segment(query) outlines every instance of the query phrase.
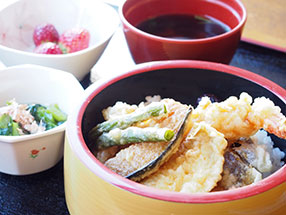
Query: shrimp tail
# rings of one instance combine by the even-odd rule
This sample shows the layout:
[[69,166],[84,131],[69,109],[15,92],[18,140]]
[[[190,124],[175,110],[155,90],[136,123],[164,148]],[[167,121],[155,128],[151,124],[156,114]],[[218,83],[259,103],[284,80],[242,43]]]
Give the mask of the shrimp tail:
[[252,121],[259,119],[262,123],[261,127],[268,132],[273,134],[281,138],[286,139],[286,118],[281,112],[281,111],[280,107],[274,105],[274,103],[269,99],[264,97],[260,97],[255,99],[253,104],[252,107],[252,114],[253,114],[251,118]]

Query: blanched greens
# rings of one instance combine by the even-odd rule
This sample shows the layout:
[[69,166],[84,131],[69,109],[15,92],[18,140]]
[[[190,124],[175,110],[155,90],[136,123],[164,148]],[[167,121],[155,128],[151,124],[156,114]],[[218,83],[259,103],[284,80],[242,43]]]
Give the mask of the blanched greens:
[[53,104],[46,106],[39,104],[33,104],[29,105],[23,104],[19,104],[14,100],[10,100],[12,101],[7,102],[7,106],[0,108],[0,135],[11,136],[16,136],[20,135],[36,133],[54,128],[54,127],[58,126],[67,120],[67,115],[63,112],[62,112],[57,104]]
[[39,104],[33,104],[35,105],[30,105],[29,108],[31,114],[39,125],[40,121],[45,127],[47,131],[48,130],[51,129],[63,123],[67,119],[67,115],[60,110],[57,104],[54,104],[47,107],[44,106]]
[[19,127],[18,123],[14,122],[13,121],[10,115],[6,114],[4,114],[0,116],[0,135],[12,136],[16,136],[19,135],[18,129]]

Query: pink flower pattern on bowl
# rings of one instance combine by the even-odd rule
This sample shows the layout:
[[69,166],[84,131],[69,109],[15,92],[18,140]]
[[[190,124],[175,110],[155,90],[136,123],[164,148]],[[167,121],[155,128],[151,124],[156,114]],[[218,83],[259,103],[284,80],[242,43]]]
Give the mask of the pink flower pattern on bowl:
[[46,147],[43,147],[43,148],[39,150],[35,149],[31,150],[30,152],[30,156],[32,159],[36,159],[34,158],[38,157],[40,151],[43,150],[41,151],[46,150]]

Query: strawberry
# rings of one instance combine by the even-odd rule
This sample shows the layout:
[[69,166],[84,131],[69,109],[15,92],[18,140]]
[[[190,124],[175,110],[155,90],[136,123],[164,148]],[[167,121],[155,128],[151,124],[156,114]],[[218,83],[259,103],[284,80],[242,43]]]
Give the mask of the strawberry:
[[70,53],[79,51],[88,47],[89,45],[90,38],[90,34],[86,29],[80,28],[73,28],[66,31],[62,34],[60,36],[58,44],[62,50],[63,53]]
[[62,54],[62,52],[59,46],[55,43],[51,42],[46,42],[48,43],[43,43],[36,47],[37,48],[33,51],[36,53],[41,54]]
[[42,24],[35,27],[33,34],[33,39],[36,46],[40,45],[41,43],[48,42],[53,42],[57,43],[59,38],[59,34],[54,25],[47,23],[46,24]]

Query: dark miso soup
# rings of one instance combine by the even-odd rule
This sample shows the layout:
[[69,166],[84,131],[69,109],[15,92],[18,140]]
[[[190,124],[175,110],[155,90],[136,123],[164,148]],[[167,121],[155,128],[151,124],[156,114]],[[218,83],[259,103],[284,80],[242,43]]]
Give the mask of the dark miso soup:
[[230,31],[230,27],[218,20],[212,17],[208,16],[189,15],[173,14],[168,15],[164,15],[148,19],[137,25],[137,28],[145,32],[158,36],[175,39],[199,39],[211,37],[222,34],[226,32]]

